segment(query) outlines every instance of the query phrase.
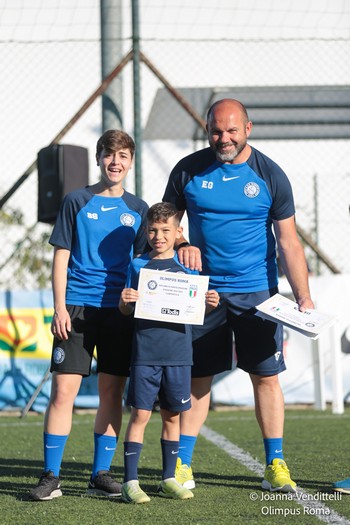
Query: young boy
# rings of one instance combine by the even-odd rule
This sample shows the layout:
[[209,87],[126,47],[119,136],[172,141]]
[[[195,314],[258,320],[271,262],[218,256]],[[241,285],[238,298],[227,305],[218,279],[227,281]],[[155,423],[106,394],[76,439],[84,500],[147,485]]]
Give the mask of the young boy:
[[62,496],[59,474],[65,446],[71,429],[73,405],[83,377],[90,375],[91,363],[95,346],[97,351],[98,384],[100,403],[96,416],[94,432],[94,459],[88,493],[111,497],[121,495],[121,485],[110,476],[110,466],[116,449],[122,418],[122,403],[124,388],[129,371],[132,342],[133,320],[124,318],[117,306],[124,286],[130,261],[134,255],[143,253],[148,245],[144,229],[148,206],[143,200],[123,190],[123,182],[132,165],[135,143],[129,135],[119,130],[108,130],[98,139],[96,150],[96,160],[101,172],[99,182],[68,194],[63,201],[50,241],[54,248],[52,280],[54,301],[54,315],[51,328],[54,337],[51,366],[52,376],[51,398],[46,413],[44,427],[44,469],[37,486],[30,491],[30,499],[43,501]]
[[[191,325],[136,319],[135,324],[134,342],[127,403],[133,407],[124,442],[124,460],[125,474],[122,489],[122,500],[127,503],[145,503],[151,500],[139,485],[137,467],[143,444],[144,432],[151,415],[154,403],[158,394],[162,421],[161,445],[163,465],[162,480],[157,491],[159,496],[183,500],[193,498],[193,493],[175,480],[175,468],[179,450],[180,412],[187,410],[191,407],[190,385],[191,381],[192,348]],[[122,292],[119,307],[123,314],[130,315],[139,296],[137,289],[139,273],[141,268],[183,273],[199,273],[190,270],[181,265],[174,250],[175,240],[180,238],[182,234],[178,213],[175,207],[169,203],[159,203],[152,206],[147,212],[147,238],[152,251],[131,262],[126,287]],[[214,289],[206,293],[207,310],[215,309],[219,302],[219,295]]]

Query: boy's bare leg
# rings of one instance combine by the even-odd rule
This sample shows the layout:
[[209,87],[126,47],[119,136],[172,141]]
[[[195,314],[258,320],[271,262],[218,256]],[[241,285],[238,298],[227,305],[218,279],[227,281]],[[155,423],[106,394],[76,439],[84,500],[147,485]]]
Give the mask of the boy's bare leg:
[[52,378],[51,392],[49,404],[45,415],[44,432],[56,435],[67,435],[70,433],[72,424],[72,413],[75,399],[78,393],[81,384],[82,376],[77,374],[61,374],[53,371]]
[[126,377],[122,377],[104,373],[98,373],[98,385],[100,402],[98,410],[96,415],[94,431],[96,433],[111,436],[119,436],[122,420],[122,404],[125,385],[126,381]]

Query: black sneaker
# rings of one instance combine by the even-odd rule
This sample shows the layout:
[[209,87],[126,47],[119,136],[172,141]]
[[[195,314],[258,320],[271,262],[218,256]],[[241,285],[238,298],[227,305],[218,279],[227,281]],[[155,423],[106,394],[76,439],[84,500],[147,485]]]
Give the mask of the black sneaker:
[[58,497],[62,496],[62,493],[60,489],[60,481],[59,477],[56,477],[52,471],[46,471],[42,473],[42,474],[36,487],[32,489],[29,493],[30,499],[37,501],[42,501],[51,500]]
[[121,497],[121,484],[115,481],[111,476],[109,471],[99,471],[95,477],[90,479],[87,491],[88,494],[92,494],[105,496],[110,497]]

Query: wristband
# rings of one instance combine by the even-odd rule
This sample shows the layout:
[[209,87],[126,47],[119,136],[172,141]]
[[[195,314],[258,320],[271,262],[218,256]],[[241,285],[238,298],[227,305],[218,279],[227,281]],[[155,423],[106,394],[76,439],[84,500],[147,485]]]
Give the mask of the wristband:
[[182,243],[180,243],[180,244],[176,246],[176,250],[180,250],[178,249],[186,247],[190,246],[190,243],[186,241]]

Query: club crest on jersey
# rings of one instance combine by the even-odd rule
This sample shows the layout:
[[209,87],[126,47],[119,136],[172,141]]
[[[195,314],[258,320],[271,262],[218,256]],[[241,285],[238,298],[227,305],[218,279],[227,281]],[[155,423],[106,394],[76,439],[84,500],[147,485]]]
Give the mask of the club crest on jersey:
[[244,194],[249,198],[254,198],[258,196],[260,192],[260,188],[258,184],[254,182],[250,182],[246,184],[244,188]]
[[54,349],[53,356],[53,360],[55,364],[59,364],[63,362],[65,358],[65,353],[63,349],[59,347],[57,347]]
[[132,227],[135,223],[135,217],[132,215],[128,213],[125,213],[121,215],[120,220],[123,225],[128,227]]

